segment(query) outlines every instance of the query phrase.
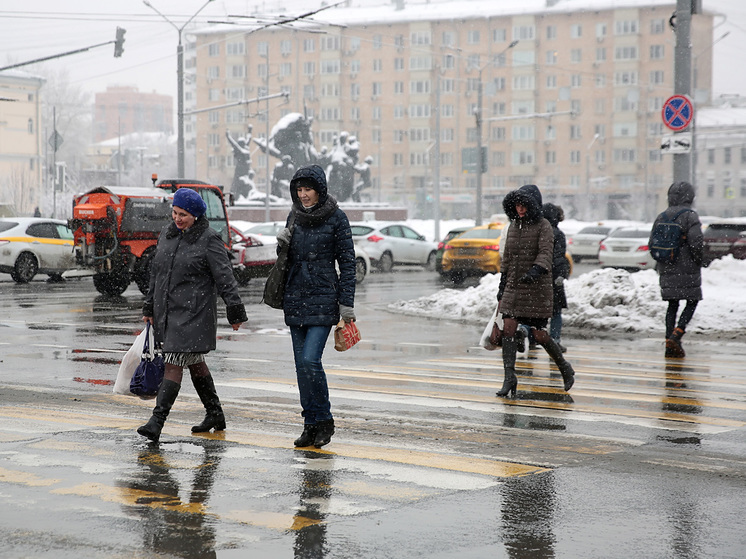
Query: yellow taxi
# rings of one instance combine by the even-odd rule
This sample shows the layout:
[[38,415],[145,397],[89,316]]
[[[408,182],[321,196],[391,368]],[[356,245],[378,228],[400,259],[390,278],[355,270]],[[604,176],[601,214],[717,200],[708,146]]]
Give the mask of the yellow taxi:
[[486,225],[478,226],[468,230],[447,242],[444,249],[440,274],[445,279],[449,279],[455,283],[461,283],[469,276],[480,276],[490,273],[498,273],[500,269],[500,238],[503,227],[507,224],[500,222],[494,222]]

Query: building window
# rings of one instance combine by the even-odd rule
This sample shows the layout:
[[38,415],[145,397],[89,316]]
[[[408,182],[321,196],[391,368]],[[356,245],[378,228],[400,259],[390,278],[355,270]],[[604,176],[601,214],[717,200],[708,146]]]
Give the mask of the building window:
[[554,25],[548,25],[546,29],[546,39],[548,40],[552,40],[557,38],[557,27]]
[[491,140],[497,142],[506,140],[506,127],[496,126],[491,128]]
[[227,55],[232,56],[241,55],[245,55],[245,42],[232,42],[226,44]]
[[582,75],[580,74],[575,74],[571,75],[571,87],[576,88],[580,88],[582,85]]
[[715,150],[713,149],[708,149],[707,152],[708,164],[715,164]]
[[615,162],[626,163],[634,163],[636,160],[636,151],[633,149],[614,149],[613,156]]
[[214,88],[210,88],[208,92],[208,100],[212,102],[217,101],[219,101],[220,97],[220,89]]
[[220,44],[218,43],[212,43],[208,45],[208,56],[212,57],[216,57],[220,55]]
[[304,52],[308,53],[315,52],[315,40],[313,39],[304,39],[303,42],[303,48]]
[[580,125],[571,125],[570,128],[570,139],[573,140],[581,139],[582,135],[582,130]]
[[615,55],[615,60],[638,60],[638,50],[636,46],[623,46],[621,47],[616,47],[614,51]]
[[507,41],[507,32],[505,28],[495,29],[492,32],[492,39],[494,43],[503,42]]
[[607,60],[607,54],[606,56],[607,49],[604,47],[600,47],[596,48],[596,61],[599,62],[603,62]]
[[535,37],[535,26],[531,25],[527,25],[523,26],[513,26],[513,39],[522,41],[533,40]]
[[33,134],[34,132],[34,122],[32,118],[29,118],[28,121],[27,126],[27,130],[29,134]]
[[467,43],[471,45],[478,45],[480,42],[480,34],[479,30],[469,30],[467,34]]
[[236,79],[242,79],[246,77],[246,65],[232,65],[230,68],[230,77]]
[[556,152],[554,151],[547,151],[545,154],[545,163],[549,165],[554,164],[556,164]]
[[321,45],[321,50],[328,51],[338,51],[340,48],[340,36],[330,36],[328,35],[320,39]]
[[607,25],[604,23],[597,23],[595,29],[596,34],[596,38],[602,40],[607,34]]
[[576,39],[581,38],[582,36],[582,25],[578,24],[572,24],[570,30],[570,34],[571,38]]
[[218,79],[220,76],[220,67],[218,66],[210,66],[212,67],[208,67],[208,70],[207,75],[208,79]]
[[399,153],[395,153],[394,152],[393,157],[394,166],[399,167],[404,165],[404,161],[403,154]]
[[268,53],[268,43],[264,41],[261,41],[257,43],[257,51],[259,56],[266,56]]
[[512,163],[514,166],[523,165],[532,165],[535,159],[534,156],[534,152],[531,150],[514,150],[512,153]]
[[581,160],[581,154],[580,150],[572,150],[570,153],[570,163],[573,164],[580,164]]
[[664,58],[664,45],[650,45],[650,60],[659,60]]
[[654,35],[656,34],[660,34],[664,33],[665,29],[665,23],[664,19],[652,19],[650,26],[650,34]]
[[556,50],[548,50],[550,51],[546,51],[546,58],[545,60],[547,65],[556,65],[557,63],[557,58],[558,54]]
[[649,83],[653,85],[659,85],[664,83],[665,78],[665,74],[663,70],[650,71],[650,76]]
[[315,62],[311,61],[308,61],[303,63],[303,72],[304,76],[311,77],[315,75],[316,73],[316,69]]
[[637,34],[639,29],[639,22],[636,20],[619,20],[615,22],[615,35],[626,35]]
[[380,82],[373,82],[372,85],[372,95],[377,98],[378,97],[382,94],[382,83]]

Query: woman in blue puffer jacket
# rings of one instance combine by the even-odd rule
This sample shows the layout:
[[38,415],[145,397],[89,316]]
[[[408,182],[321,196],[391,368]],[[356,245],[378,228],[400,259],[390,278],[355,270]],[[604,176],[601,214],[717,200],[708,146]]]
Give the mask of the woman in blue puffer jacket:
[[[320,447],[329,443],[334,432],[334,424],[329,397],[326,377],[321,360],[331,329],[342,319],[347,322],[354,321],[355,269],[355,252],[348,219],[335,200],[327,191],[327,181],[323,169],[316,164],[298,169],[290,183],[290,191],[293,205],[287,224],[294,222],[292,230],[287,227],[276,237],[281,245],[289,242],[288,266],[283,305],[285,322],[290,328],[304,427],[303,434],[293,443],[299,447],[312,446]],[[340,267],[338,274],[334,263]]]

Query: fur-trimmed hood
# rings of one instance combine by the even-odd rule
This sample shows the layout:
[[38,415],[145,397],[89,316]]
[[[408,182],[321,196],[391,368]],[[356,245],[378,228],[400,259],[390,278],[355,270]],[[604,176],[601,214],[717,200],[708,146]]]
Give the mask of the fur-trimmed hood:
[[517,189],[512,191],[507,194],[503,201],[503,208],[505,213],[511,221],[518,221],[519,217],[515,207],[519,203],[527,207],[528,211],[524,220],[529,223],[533,223],[537,222],[543,218],[542,207],[542,197],[539,188],[535,185],[525,185]]
[[302,210],[302,205],[298,199],[297,192],[298,182],[304,179],[311,182],[313,188],[319,195],[318,206],[324,206],[328,196],[328,191],[327,180],[323,167],[313,164],[308,166],[298,169],[291,180],[289,185],[291,197],[294,205]]

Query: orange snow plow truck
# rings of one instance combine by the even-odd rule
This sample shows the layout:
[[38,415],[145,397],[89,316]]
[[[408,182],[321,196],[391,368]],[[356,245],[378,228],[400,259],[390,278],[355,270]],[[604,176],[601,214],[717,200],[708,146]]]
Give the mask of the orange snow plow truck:
[[231,241],[223,192],[220,187],[196,180],[178,179],[157,181],[153,178],[154,187],[100,186],[73,199],[73,216],[69,224],[74,234],[76,261],[79,266],[90,269],[94,272],[93,279],[96,289],[104,295],[117,296],[122,294],[133,280],[144,295],[149,287],[150,265],[161,229],[171,222],[171,205],[174,193],[178,188],[187,187],[195,190],[203,197],[207,207],[206,215],[211,225],[222,237],[230,256],[230,245]]

